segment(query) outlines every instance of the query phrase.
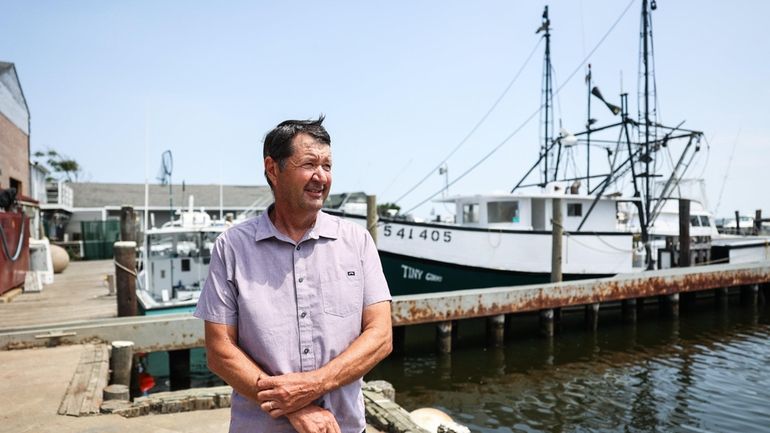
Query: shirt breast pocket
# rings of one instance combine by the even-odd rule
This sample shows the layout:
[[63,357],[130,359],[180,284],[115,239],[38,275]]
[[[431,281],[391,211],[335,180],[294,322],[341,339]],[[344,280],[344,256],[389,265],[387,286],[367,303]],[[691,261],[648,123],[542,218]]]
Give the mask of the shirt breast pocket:
[[340,268],[329,274],[324,276],[321,280],[321,284],[324,312],[331,315],[342,317],[346,317],[363,310],[363,279],[359,269],[351,267],[352,268]]

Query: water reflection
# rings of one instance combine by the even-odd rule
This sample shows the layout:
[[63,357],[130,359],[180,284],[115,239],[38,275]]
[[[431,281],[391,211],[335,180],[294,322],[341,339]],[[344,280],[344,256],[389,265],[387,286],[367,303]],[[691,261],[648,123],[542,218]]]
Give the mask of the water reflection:
[[713,303],[699,301],[678,317],[667,318],[652,305],[646,305],[636,324],[623,324],[619,310],[601,309],[598,332],[584,331],[582,312],[563,314],[559,333],[554,339],[538,337],[537,316],[518,317],[508,324],[506,345],[502,348],[486,347],[482,327],[463,322],[452,356],[435,355],[429,345],[414,343],[426,339],[408,330],[406,356],[392,357],[381,364],[367,378],[388,380],[396,386],[398,402],[408,409],[430,406],[444,410],[476,432],[527,432],[606,431],[640,432],[665,431],[770,431],[770,376],[766,372],[770,359],[770,316],[766,307],[748,307],[732,304],[726,309],[713,308]]

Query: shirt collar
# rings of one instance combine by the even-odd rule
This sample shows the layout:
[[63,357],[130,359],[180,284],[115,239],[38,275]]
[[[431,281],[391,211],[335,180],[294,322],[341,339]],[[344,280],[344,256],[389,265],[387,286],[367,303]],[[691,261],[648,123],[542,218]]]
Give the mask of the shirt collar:
[[[339,222],[336,218],[319,210],[314,227],[309,230],[300,242],[309,239],[317,239],[321,237],[332,239],[337,239],[339,227]],[[272,203],[257,219],[255,234],[255,238],[256,242],[273,237],[277,239],[288,240],[289,238],[278,230],[270,219],[268,214],[274,205]]]

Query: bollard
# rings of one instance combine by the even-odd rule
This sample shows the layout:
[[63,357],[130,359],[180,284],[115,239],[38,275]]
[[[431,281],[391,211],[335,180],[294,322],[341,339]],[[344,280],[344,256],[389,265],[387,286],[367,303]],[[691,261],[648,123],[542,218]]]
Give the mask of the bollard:
[[134,342],[130,341],[113,341],[111,345],[110,364],[110,369],[112,373],[110,383],[118,385],[125,385],[127,388],[131,383],[131,376]]
[[116,277],[118,317],[133,316],[138,315],[138,311],[136,291],[136,242],[126,241],[128,242],[115,242],[114,247],[115,273]]
[[488,317],[486,320],[488,342],[490,346],[496,347],[500,347],[504,345],[505,318],[504,314]]
[[543,336],[550,337],[554,337],[554,309],[545,309],[540,311],[540,331]]
[[622,317],[624,322],[629,323],[634,323],[636,322],[638,306],[637,299],[626,299],[621,302],[622,310]]
[[598,329],[598,324],[600,305],[599,303],[594,303],[585,305],[585,312],[586,328],[594,331]]
[[129,389],[128,385],[116,384],[112,384],[105,387],[103,391],[103,400],[107,401],[114,400],[119,400],[126,401],[130,400]]
[[177,350],[172,350],[168,352],[169,356],[169,372],[170,390],[173,391],[186,389],[190,389],[190,349],[181,349]]
[[437,329],[437,346],[440,353],[446,354],[451,353],[452,347],[452,321],[445,321],[437,324],[436,331]]

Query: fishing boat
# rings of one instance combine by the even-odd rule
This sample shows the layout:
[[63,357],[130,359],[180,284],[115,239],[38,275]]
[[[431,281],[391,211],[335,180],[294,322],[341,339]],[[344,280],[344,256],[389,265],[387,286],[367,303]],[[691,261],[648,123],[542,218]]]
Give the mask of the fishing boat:
[[[592,82],[590,64],[585,77],[588,103],[585,130],[572,134],[562,127],[556,134],[553,110],[553,75],[550,57],[551,23],[546,5],[538,31],[546,41],[542,96],[543,139],[537,160],[507,194],[482,194],[450,197],[437,200],[454,208],[454,221],[420,222],[406,217],[379,216],[377,240],[381,259],[392,293],[398,295],[547,282],[551,280],[553,212],[554,198],[561,199],[564,237],[561,251],[563,279],[597,278],[655,268],[658,243],[665,235],[678,235],[677,193],[680,183],[699,150],[704,133],[677,125],[668,127],[658,121],[654,91],[650,86],[652,72],[648,66],[652,56],[651,14],[655,4],[644,0],[642,4],[641,65],[640,113],[636,117],[629,114],[628,94],[621,93],[619,106],[611,103]],[[329,200],[329,212],[366,224],[359,208],[362,200],[349,195]],[[691,213],[694,233],[708,235],[713,233],[713,218],[696,202]],[[591,115],[591,98],[597,98],[617,120],[602,127]],[[607,163],[597,172],[597,162],[590,159],[592,147],[602,147]],[[566,160],[575,161],[577,152],[587,160],[583,173],[567,167]],[[658,158],[665,148],[665,155],[679,155],[665,174]]]
[[196,305],[207,276],[213,246],[217,237],[229,227],[229,222],[215,221],[204,211],[194,211],[191,204],[190,209],[182,213],[178,219],[165,224],[159,228],[148,229],[145,234],[143,245],[139,250],[140,271],[137,275],[137,296],[140,312],[145,315],[192,312]]

